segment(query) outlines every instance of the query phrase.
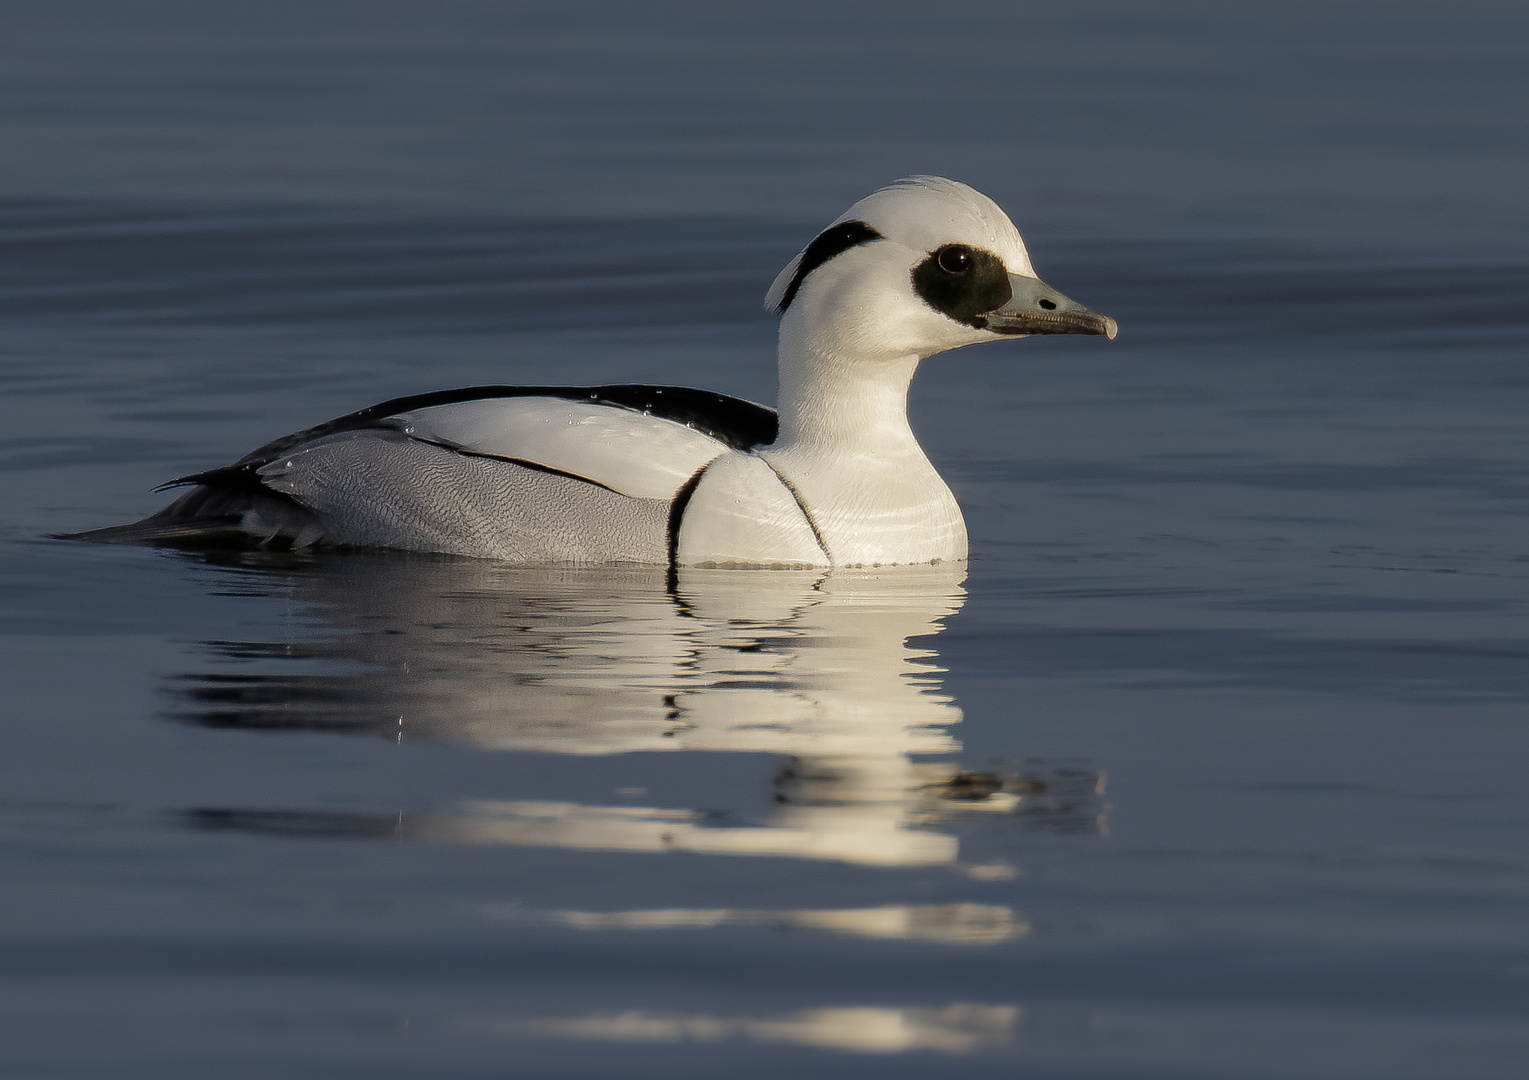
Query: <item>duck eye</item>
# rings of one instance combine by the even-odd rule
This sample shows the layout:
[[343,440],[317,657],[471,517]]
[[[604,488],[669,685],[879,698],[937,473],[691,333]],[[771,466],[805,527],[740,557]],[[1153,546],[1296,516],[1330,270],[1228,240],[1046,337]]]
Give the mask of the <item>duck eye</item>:
[[940,268],[948,273],[959,274],[966,272],[973,265],[970,250],[960,246],[951,246],[940,250],[937,254],[937,262]]

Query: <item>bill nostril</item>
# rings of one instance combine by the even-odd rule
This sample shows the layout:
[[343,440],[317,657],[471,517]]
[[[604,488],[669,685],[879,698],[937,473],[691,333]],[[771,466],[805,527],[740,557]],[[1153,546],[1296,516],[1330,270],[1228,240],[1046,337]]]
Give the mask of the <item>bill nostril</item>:
[[1057,304],[1049,299],[1043,298],[1038,301],[1040,307],[1044,310],[1051,311],[1057,309]]

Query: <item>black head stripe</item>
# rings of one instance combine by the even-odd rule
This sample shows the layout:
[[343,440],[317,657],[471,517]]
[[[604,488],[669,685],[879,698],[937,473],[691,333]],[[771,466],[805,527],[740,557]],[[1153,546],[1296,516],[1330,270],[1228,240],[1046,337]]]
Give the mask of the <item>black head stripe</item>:
[[854,247],[882,238],[882,234],[864,222],[855,219],[832,226],[817,236],[802,253],[795,274],[783,294],[777,310],[781,313],[785,312],[794,299],[802,283],[808,274],[841,253]]
[[954,269],[959,263],[948,258],[951,269],[942,264],[941,254],[953,249],[943,248],[933,253],[913,270],[912,279],[915,291],[927,304],[956,321],[979,328],[984,325],[977,317],[996,310],[1012,299],[1012,292],[1005,263],[995,254],[982,249],[958,248],[967,257],[963,269]]

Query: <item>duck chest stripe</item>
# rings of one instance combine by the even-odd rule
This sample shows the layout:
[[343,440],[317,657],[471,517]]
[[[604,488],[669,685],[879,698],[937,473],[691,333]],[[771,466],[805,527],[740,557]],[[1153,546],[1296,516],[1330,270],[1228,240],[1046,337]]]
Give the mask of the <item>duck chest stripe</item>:
[[799,493],[792,483],[767,459],[760,457],[777,477],[785,489],[789,492],[810,528],[817,544],[830,565],[834,565],[834,561],[821,529]]
[[671,574],[677,570],[678,564],[679,539],[685,511],[702,478],[713,462],[707,462],[690,477],[676,494],[670,505],[667,532],[668,557]]

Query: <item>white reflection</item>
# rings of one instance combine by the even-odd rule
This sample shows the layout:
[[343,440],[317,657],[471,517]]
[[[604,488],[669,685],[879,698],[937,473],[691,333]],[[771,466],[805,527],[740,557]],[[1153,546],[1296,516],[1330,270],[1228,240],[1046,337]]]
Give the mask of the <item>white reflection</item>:
[[493,1034],[550,1037],[587,1041],[621,1041],[654,1043],[713,1042],[741,1039],[870,1053],[894,1053],[922,1049],[960,1054],[1011,1043],[1022,1014],[1018,1007],[959,1003],[940,1008],[840,1007],[802,1010],[770,1018],[733,1017],[634,1010],[572,1018],[479,1020],[467,1026]]
[[856,909],[794,910],[722,909],[658,909],[602,912],[569,910],[529,912],[511,905],[486,906],[485,913],[516,921],[541,921],[585,931],[644,931],[742,926],[825,931],[874,939],[916,940],[958,945],[988,945],[1025,936],[1030,930],[1030,923],[1005,905],[957,904],[916,906],[892,904]]
[[1097,771],[1033,768],[972,774],[946,758],[961,749],[951,732],[962,712],[940,689],[934,651],[924,644],[964,602],[960,565],[836,573],[696,570],[673,581],[645,570],[531,570],[484,564],[356,557],[290,573],[286,588],[332,635],[320,645],[208,643],[223,656],[353,661],[346,674],[304,672],[190,676],[179,681],[180,695],[196,706],[182,718],[214,726],[304,728],[464,741],[495,750],[581,755],[682,751],[760,752],[783,755],[771,813],[761,820],[723,822],[695,808],[486,799],[439,812],[373,820],[365,816],[200,810],[201,825],[281,831],[347,831],[443,842],[547,846],[592,850],[794,857],[883,866],[956,865],[978,878],[1011,876],[1007,865],[961,866],[958,839],[938,826],[957,812],[1019,813],[1073,831],[1094,831],[1102,814]]

